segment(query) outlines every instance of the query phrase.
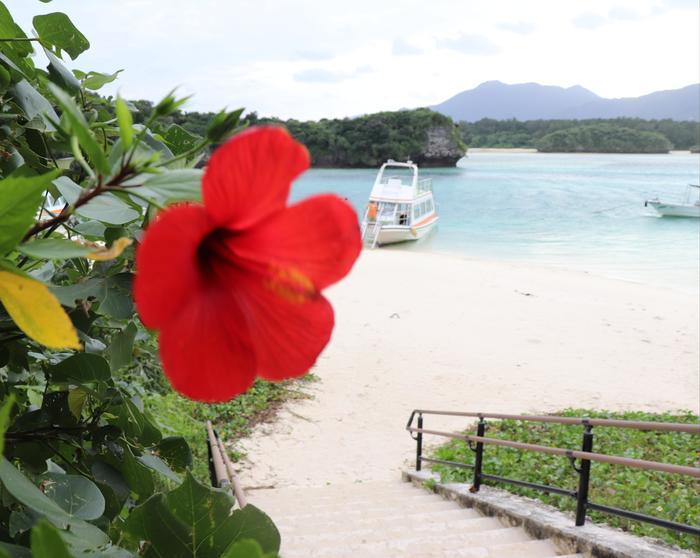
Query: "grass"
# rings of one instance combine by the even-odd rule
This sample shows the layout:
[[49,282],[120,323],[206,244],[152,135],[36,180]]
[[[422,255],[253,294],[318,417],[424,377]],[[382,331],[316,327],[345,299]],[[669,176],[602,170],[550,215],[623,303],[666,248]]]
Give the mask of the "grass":
[[[589,501],[642,513],[677,522],[696,526],[700,524],[700,494],[697,481],[688,477],[592,462]],[[698,466],[698,437],[684,433],[670,433],[594,427],[593,452],[691,466]],[[487,445],[484,450],[483,469],[485,473],[575,490],[579,477],[566,458]],[[571,449],[581,449],[583,427],[505,420],[488,422],[487,436],[541,445]],[[588,512],[589,520],[606,523],[638,535],[651,536],[685,548],[700,551],[700,542],[697,537],[599,512]],[[655,414],[640,412],[615,413],[580,409],[568,409],[555,415],[666,422],[697,423],[700,417],[689,412],[670,414]],[[566,511],[575,510],[575,499],[562,496],[550,495],[530,489],[486,481],[484,482],[517,494],[538,499]],[[454,440],[433,451],[433,458],[473,464],[474,454],[463,441]],[[432,469],[440,474],[443,482],[471,482],[473,471],[435,464]]]
[[[278,383],[258,381],[244,394],[229,402],[216,404],[206,404],[195,402],[180,396],[172,391],[163,394],[153,393],[146,397],[147,408],[160,427],[164,436],[173,435],[183,436],[190,446],[193,456],[193,475],[203,482],[209,483],[208,458],[206,440],[206,421],[211,420],[220,437],[226,442],[235,442],[248,435],[255,424],[270,419],[285,400],[309,397],[294,387],[300,382],[316,381],[316,377],[309,373],[300,380]],[[235,450],[230,454],[234,462],[242,457],[241,453]]]

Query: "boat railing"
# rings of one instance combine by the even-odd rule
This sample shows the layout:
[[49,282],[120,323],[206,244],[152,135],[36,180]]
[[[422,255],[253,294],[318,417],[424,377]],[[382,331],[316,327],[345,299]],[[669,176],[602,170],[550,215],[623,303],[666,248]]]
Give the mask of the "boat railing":
[[418,193],[428,192],[432,192],[432,180],[433,179],[429,178],[418,179],[416,187]]

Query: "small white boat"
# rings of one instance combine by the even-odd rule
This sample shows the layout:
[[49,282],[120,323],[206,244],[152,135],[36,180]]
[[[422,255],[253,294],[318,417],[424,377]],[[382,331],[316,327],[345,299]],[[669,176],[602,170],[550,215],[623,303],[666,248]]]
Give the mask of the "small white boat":
[[427,235],[435,226],[438,220],[432,189],[432,179],[419,179],[418,166],[410,160],[404,163],[389,159],[379,170],[372,189],[362,223],[362,237],[365,244],[372,247],[407,241],[417,240]]
[[661,216],[686,217],[691,217],[700,218],[700,185],[694,185],[690,184],[687,189],[685,202],[669,202],[661,201],[658,197],[650,200],[645,200],[645,207],[651,207]]

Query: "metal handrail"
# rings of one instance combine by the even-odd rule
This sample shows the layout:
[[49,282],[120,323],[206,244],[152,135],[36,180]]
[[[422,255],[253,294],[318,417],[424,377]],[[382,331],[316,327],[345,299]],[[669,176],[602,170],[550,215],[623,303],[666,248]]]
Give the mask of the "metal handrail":
[[438,431],[414,428],[407,428],[409,432],[428,434],[466,441],[506,447],[562,456],[573,459],[583,459],[597,462],[613,464],[648,470],[684,475],[700,478],[700,468],[656,462],[632,458],[613,456],[603,454],[530,444],[521,442],[460,434],[456,434]]
[[[413,409],[405,428],[416,442],[416,470],[420,472],[422,462],[443,464],[473,470],[473,480],[470,491],[478,492],[483,480],[507,483],[532,489],[576,498],[576,527],[585,524],[587,510],[594,510],[649,523],[678,531],[700,536],[700,528],[626,510],[589,502],[588,495],[592,461],[700,478],[700,468],[596,453],[592,452],[594,426],[700,434],[700,425],[607,419],[597,419],[570,417],[441,411]],[[571,461],[572,466],[579,476],[578,488],[575,492],[561,488],[483,473],[483,452],[486,445],[492,445],[565,457]],[[584,426],[583,439],[581,451],[538,445],[495,438],[486,438],[486,418],[507,419]],[[475,455],[474,464],[461,463],[422,457],[423,434],[462,440],[468,443]],[[423,415],[440,415],[478,418],[477,436],[423,429]],[[412,425],[417,414],[417,428]],[[580,466],[575,465],[576,459],[580,462]]]
[[532,422],[538,422],[568,425],[585,425],[660,431],[675,432],[684,432],[694,434],[700,434],[700,424],[693,424],[641,421],[632,421],[616,419],[600,419],[584,417],[566,417],[550,415],[524,415],[469,412],[459,412],[432,410],[414,409],[407,424],[407,428],[412,424],[415,414],[468,417],[477,418],[490,418],[502,420],[518,420]]
[[209,451],[210,469],[210,474],[212,485],[221,488],[230,488],[241,509],[247,505],[247,499],[234,470],[233,465],[226,451],[222,442],[213,427],[211,421],[207,421],[207,442]]

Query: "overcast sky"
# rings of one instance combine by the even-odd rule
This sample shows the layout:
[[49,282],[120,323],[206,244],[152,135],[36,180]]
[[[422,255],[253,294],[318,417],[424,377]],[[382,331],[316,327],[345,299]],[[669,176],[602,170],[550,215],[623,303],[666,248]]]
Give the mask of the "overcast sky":
[[677,88],[700,81],[700,0],[317,0],[55,0],[47,5],[36,0],[4,0],[23,28],[29,31],[33,14],[64,10],[91,41],[91,49],[69,64],[72,68],[110,72],[125,68],[115,86],[104,89],[131,98],[157,99],[174,86],[195,95],[186,107],[190,110],[213,110],[243,106],[262,115],[306,119],[344,116],[434,104],[484,81],[499,80],[508,83],[537,82],[550,85],[570,86],[579,84],[604,97],[639,96],[656,90]]

